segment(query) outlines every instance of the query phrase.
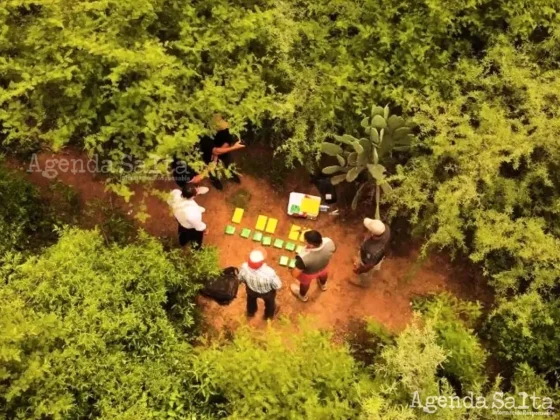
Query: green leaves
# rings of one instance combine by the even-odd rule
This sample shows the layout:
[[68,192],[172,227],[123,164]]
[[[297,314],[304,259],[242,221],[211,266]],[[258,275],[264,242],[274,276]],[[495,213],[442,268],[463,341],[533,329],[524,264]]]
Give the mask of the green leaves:
[[[6,271],[0,270],[0,345],[9,359],[3,366],[1,418],[24,409],[31,417],[41,417],[47,409],[53,418],[90,417],[93,413],[111,419],[131,414],[135,418],[148,418],[167,408],[168,397],[176,390],[174,410],[179,417],[185,418],[192,413],[196,396],[189,384],[207,387],[207,380],[200,377],[194,379],[191,367],[192,351],[186,340],[179,338],[191,333],[194,326],[195,297],[201,280],[219,273],[215,252],[210,248],[202,250],[187,261],[179,251],[165,252],[159,242],[143,233],[138,243],[108,246],[98,231],[68,229],[63,231],[59,242],[44,253],[13,266],[7,283]],[[133,415],[130,409],[137,405]],[[96,395],[95,400],[86,397]]]
[[346,175],[346,181],[348,182],[352,182],[356,180],[359,175],[365,168],[366,167],[361,166],[359,167],[355,167],[349,170],[347,174]]
[[363,191],[367,185],[367,183],[362,183],[356,192],[356,193],[352,201],[351,206],[352,210],[356,210]]
[[328,175],[334,174],[343,170],[344,168],[341,166],[335,165],[337,166],[328,166],[324,168],[323,167],[322,173]]
[[339,155],[343,153],[343,149],[339,146],[335,144],[326,142],[322,142],[321,148],[322,152],[330,156],[335,156]]
[[379,183],[384,180],[384,174],[386,170],[384,166],[379,164],[369,164],[368,163],[367,168],[372,177]]
[[337,141],[343,144],[349,145],[351,146],[353,142],[353,138],[351,136],[345,135],[341,136],[335,135],[332,137]]
[[370,138],[371,142],[375,145],[379,145],[379,135],[377,130],[375,129],[371,129],[369,135],[370,133]]
[[337,185],[346,180],[347,176],[347,174],[342,174],[340,175],[336,175],[331,178],[331,182],[333,185]]
[[[260,418],[324,418],[341,419],[358,418],[361,394],[358,390],[368,389],[369,382],[359,375],[358,366],[349,353],[347,347],[334,345],[330,335],[310,328],[303,324],[298,327],[301,332],[290,337],[290,343],[274,328],[267,329],[261,337],[248,329],[239,331],[233,341],[225,342],[221,345],[202,350],[194,368],[197,371],[208,371],[207,376],[212,378],[211,389],[213,395],[219,395],[227,401],[227,410],[230,417],[239,419]],[[309,365],[308,358],[310,353],[314,354],[315,363]],[[260,415],[266,409],[266,415]],[[247,368],[255,365],[255,369]]]
[[[382,107],[378,106],[374,106],[373,105],[371,114],[373,121],[377,115],[378,116],[383,117],[385,113],[385,109]],[[372,124],[373,126],[373,122],[372,120]]]
[[404,120],[401,116],[391,115],[387,120],[387,124],[389,129],[392,131],[396,130],[396,129],[404,126],[405,124]]
[[346,167],[346,162],[343,156],[339,155],[336,156],[340,166],[344,167],[345,165]]
[[372,120],[372,126],[376,128],[377,129],[383,129],[387,127],[387,124],[385,120],[382,116],[378,115],[375,115]]
[[[352,202],[352,208],[356,208],[358,200],[365,185],[374,183],[376,187],[375,195],[376,199],[376,217],[379,217],[380,194],[381,190],[387,196],[393,190],[385,178],[386,167],[378,163],[380,158],[387,158],[393,149],[403,150],[410,147],[412,141],[411,128],[405,126],[402,118],[391,115],[388,105],[383,108],[373,106],[372,111],[372,118],[362,118],[361,125],[370,137],[357,139],[350,135],[334,136],[335,140],[347,148],[340,147],[347,159],[338,154],[336,156],[340,166],[329,166],[323,169],[323,173],[332,174],[342,171],[347,172],[333,178],[334,184],[338,184],[345,180],[351,183],[359,179],[360,174],[367,168],[367,177],[364,177]],[[328,150],[330,155],[341,150]]]
[[359,155],[364,153],[364,149],[360,142],[358,141],[354,141],[352,144],[353,147],[356,153]]

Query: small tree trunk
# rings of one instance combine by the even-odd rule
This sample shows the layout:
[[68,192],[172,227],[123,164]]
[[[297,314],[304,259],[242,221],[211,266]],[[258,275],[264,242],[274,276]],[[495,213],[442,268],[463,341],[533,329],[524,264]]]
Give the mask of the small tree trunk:
[[376,220],[380,220],[380,189],[379,185],[376,184],[376,205],[375,218]]
[[[376,185],[375,198],[376,204],[375,219],[380,220],[380,188],[376,180]],[[379,160],[379,156],[376,148],[374,146],[374,155],[373,153],[374,160],[374,164],[378,164]],[[380,145],[382,142],[383,136],[381,133],[381,138]],[[371,129],[375,129],[372,126]]]

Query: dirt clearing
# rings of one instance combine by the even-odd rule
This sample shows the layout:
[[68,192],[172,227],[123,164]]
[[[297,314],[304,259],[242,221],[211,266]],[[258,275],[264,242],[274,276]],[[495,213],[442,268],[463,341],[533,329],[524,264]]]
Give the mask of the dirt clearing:
[[[356,254],[364,232],[360,223],[341,222],[334,216],[322,213],[317,222],[290,218],[286,213],[288,193],[275,191],[266,181],[245,174],[240,185],[226,182],[224,192],[211,188],[209,194],[197,198],[197,202],[206,208],[205,221],[210,229],[204,243],[219,247],[221,266],[238,266],[245,261],[255,243],[250,239],[244,239],[239,236],[240,228],[245,227],[253,230],[259,213],[279,219],[275,236],[286,240],[291,223],[318,230],[337,244],[337,251],[332,261],[328,289],[325,293],[312,284],[307,303],[300,302],[290,294],[289,285],[294,282],[288,269],[278,265],[280,255],[292,256],[289,251],[268,248],[268,263],[276,269],[284,284],[277,297],[281,316],[295,319],[300,315],[309,315],[316,327],[346,330],[354,320],[371,317],[395,332],[403,329],[412,317],[411,301],[415,296],[444,291],[448,291],[464,299],[488,300],[488,292],[481,287],[471,274],[461,273],[440,256],[431,257],[420,263],[418,253],[413,251],[388,256],[378,277],[370,289],[363,289],[350,285],[347,281],[352,274],[352,259]],[[156,236],[176,239],[176,223],[166,203],[150,191],[154,188],[167,192],[175,187],[174,181],[158,181],[149,186],[134,186],[135,194],[129,202],[116,198],[121,207],[132,216],[141,211],[145,212],[150,216],[144,223],[138,222],[145,230]],[[262,301],[256,317],[248,321],[245,316],[245,291],[242,285],[236,300],[228,306],[220,306],[206,298],[199,298],[206,323],[219,330],[230,330],[246,323],[260,328],[267,324],[262,318]],[[50,179],[37,172],[27,174],[32,181],[43,188],[58,180],[74,189],[84,204],[92,200],[108,200],[110,193],[106,192],[104,180],[89,173],[58,172],[57,177]],[[230,222],[235,205],[246,205],[246,210],[234,236],[224,235],[224,228]],[[39,164],[43,169],[47,159],[57,158],[87,159],[74,151],[56,155],[39,154]],[[314,192],[313,187],[299,177],[288,185],[298,185],[299,192]]]

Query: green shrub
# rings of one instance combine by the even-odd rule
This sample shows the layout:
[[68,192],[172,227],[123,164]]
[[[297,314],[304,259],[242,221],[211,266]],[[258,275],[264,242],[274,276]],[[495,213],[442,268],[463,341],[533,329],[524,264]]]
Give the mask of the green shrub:
[[142,419],[190,416],[196,395],[190,387],[192,382],[189,365],[193,350],[171,322],[165,310],[168,292],[179,296],[176,303],[182,310],[172,309],[172,318],[184,328],[192,330],[195,320],[193,299],[198,287],[195,282],[214,261],[206,256],[192,266],[185,262],[178,264],[180,253],[168,256],[157,241],[142,234],[139,242],[122,247],[116,244],[107,247],[98,231],[64,230],[58,243],[39,255],[19,264],[13,258],[0,273],[0,348],[0,418],[78,418],[89,417]]
[[56,236],[53,231],[54,221],[46,200],[41,198],[38,188],[18,174],[3,167],[0,160],[0,218],[0,256],[9,250],[20,251],[28,249],[35,249],[44,244],[54,240]]
[[331,344],[331,335],[305,328],[286,341],[279,331],[269,328],[261,335],[244,330],[237,332],[233,342],[200,350],[195,365],[195,371],[205,375],[204,382],[209,383],[213,401],[223,401],[218,405],[230,419],[262,419],[266,418],[285,419],[305,418],[314,419],[343,419],[354,418],[359,412],[360,389],[365,386],[356,364],[345,347]]
[[560,300],[554,297],[547,299],[535,292],[519,295],[511,299],[502,301],[498,307],[490,314],[485,327],[485,334],[494,353],[505,366],[516,366],[526,363],[539,374],[544,374],[552,381],[556,381],[560,374],[560,358],[551,356],[560,354],[560,332],[557,327],[560,320]]
[[[481,267],[498,296],[495,320],[498,335],[506,344],[500,344],[503,360],[528,361],[538,373],[552,368],[543,358],[543,352],[536,343],[548,343],[544,347],[556,349],[554,334],[547,328],[558,299],[560,254],[560,182],[557,163],[560,158],[560,107],[550,105],[560,103],[560,73],[554,66],[535,66],[535,61],[544,54],[540,46],[516,49],[505,43],[491,48],[480,64],[465,60],[460,63],[462,74],[457,76],[453,99],[431,94],[420,107],[414,119],[422,131],[420,137],[427,152],[411,159],[406,166],[398,168],[392,184],[397,186],[390,197],[392,214],[408,218],[417,233],[427,238],[425,253],[432,249],[445,249],[454,255],[461,253]],[[524,331],[523,338],[535,333],[529,346],[512,344],[516,341],[514,331]],[[532,318],[535,302],[550,302],[550,309]]]
[[224,112],[237,132],[250,123],[252,127],[272,126],[273,146],[283,153],[288,164],[314,162],[321,142],[332,134],[356,131],[362,114],[371,102],[393,102],[407,110],[435,91],[451,97],[457,90],[455,75],[463,76],[463,60],[484,55],[498,39],[525,45],[542,32],[543,61],[553,63],[558,55],[556,32],[558,5],[552,0],[466,3],[462,1],[387,1],[382,8],[375,2],[308,0],[297,2],[258,1],[249,3],[220,0],[193,3],[185,0],[138,0],[133,4],[106,0],[93,5],[87,0],[31,3],[24,0],[13,0],[0,5],[0,86],[0,122],[3,145],[25,150],[45,143],[56,150],[67,144],[78,144],[113,161],[116,178],[127,173],[123,161],[127,155],[146,164],[145,169],[165,169],[155,161],[176,151],[191,155],[199,134],[209,131],[207,123],[214,111]]
[[460,385],[457,391],[464,394],[476,386],[481,386],[486,382],[485,365],[487,354],[474,332],[475,323],[481,315],[480,306],[473,303],[461,301],[448,294],[440,294],[416,303],[416,308],[422,312],[424,319],[430,320],[437,335],[437,343],[448,352],[448,356],[442,366],[445,375],[453,385]]

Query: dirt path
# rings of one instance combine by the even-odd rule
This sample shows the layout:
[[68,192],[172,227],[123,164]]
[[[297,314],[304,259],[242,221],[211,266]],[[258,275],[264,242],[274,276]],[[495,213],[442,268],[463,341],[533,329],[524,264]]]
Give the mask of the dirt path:
[[[293,281],[287,268],[280,267],[277,262],[281,255],[291,255],[285,250],[269,249],[269,264],[276,269],[285,284],[278,297],[282,315],[294,319],[300,315],[310,315],[317,327],[345,330],[353,320],[371,317],[395,332],[404,328],[411,317],[411,299],[415,296],[446,290],[465,299],[486,299],[486,291],[477,289],[475,280],[468,274],[459,274],[441,257],[434,257],[420,264],[414,251],[408,256],[390,256],[385,263],[379,277],[370,289],[364,290],[346,283],[351,274],[351,262],[358,249],[363,230],[359,223],[355,228],[338,222],[335,217],[322,214],[317,222],[296,220],[299,225],[315,229],[334,240],[338,249],[333,259],[328,291],[322,292],[313,285],[309,292],[310,298],[306,304],[296,300],[289,291],[289,286]],[[281,194],[272,190],[265,181],[244,175],[242,185],[227,183],[224,192],[211,189],[210,193],[196,200],[206,208],[205,220],[211,230],[205,242],[217,246],[220,251],[220,261],[223,266],[237,266],[245,261],[254,244],[251,240],[241,238],[236,231],[236,236],[227,236],[222,232],[232,217],[233,208],[229,200],[241,191],[250,191],[251,197],[240,226],[253,229],[258,215],[263,214],[279,218],[279,224],[275,236],[286,239],[289,228],[294,221],[286,215],[287,193]],[[149,194],[147,187],[136,186],[134,196],[128,204],[119,199],[124,209],[132,214],[140,209],[143,200],[150,218],[142,225],[148,232],[159,237],[176,235],[176,223],[170,213],[168,206],[160,198]],[[28,174],[29,178],[39,186],[44,187],[58,179],[78,192],[83,202],[108,198],[103,181],[89,173],[59,173],[57,178],[49,179],[38,173]],[[247,322],[245,316],[245,290],[241,286],[238,298],[230,306],[222,307],[207,299],[199,298],[206,322],[219,330],[234,329]],[[151,186],[169,192],[176,185],[171,181],[157,181]],[[248,321],[252,325],[260,327],[267,324],[261,319],[262,307],[258,316]],[[83,155],[71,152],[53,156],[77,159],[86,159]],[[45,161],[54,157],[49,154],[39,155],[40,168],[45,168]],[[299,192],[313,192],[311,187],[299,182],[304,190]]]

